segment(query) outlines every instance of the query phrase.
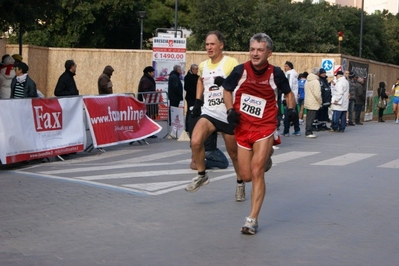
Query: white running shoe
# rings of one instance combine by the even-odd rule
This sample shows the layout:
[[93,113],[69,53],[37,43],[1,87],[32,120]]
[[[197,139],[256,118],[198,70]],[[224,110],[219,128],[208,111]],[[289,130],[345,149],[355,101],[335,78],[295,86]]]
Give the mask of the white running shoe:
[[207,173],[204,174],[206,175],[200,176],[202,175],[198,175],[194,178],[193,179],[191,183],[187,185],[188,186],[184,189],[188,192],[194,192],[196,191],[202,186],[209,184],[210,180],[208,177]]
[[245,234],[255,235],[257,231],[258,227],[258,221],[255,219],[250,217],[246,217],[246,219],[245,223],[242,227],[241,231],[244,235]]
[[241,202],[245,200],[245,184],[244,182],[240,184],[237,183],[235,198],[235,199],[237,202]]

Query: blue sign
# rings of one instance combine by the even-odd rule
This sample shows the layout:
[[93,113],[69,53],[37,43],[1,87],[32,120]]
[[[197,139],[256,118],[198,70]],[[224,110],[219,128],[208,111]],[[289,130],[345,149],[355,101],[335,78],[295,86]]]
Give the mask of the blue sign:
[[333,64],[331,60],[327,59],[325,60],[323,60],[322,63],[322,67],[325,71],[326,69],[326,72],[334,70],[333,69]]

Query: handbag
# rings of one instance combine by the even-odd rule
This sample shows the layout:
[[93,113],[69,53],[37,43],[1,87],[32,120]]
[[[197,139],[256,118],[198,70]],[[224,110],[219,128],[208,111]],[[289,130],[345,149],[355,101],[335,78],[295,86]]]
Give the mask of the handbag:
[[377,107],[381,109],[385,109],[387,105],[387,102],[385,98],[379,97],[378,104],[377,102]]

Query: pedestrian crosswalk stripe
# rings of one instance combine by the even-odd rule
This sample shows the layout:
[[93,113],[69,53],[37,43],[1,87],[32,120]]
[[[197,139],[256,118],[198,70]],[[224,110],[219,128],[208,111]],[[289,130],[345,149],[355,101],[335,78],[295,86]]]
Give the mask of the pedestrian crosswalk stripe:
[[[82,180],[94,180],[115,179],[129,178],[142,177],[165,176],[176,175],[191,174],[195,174],[196,172],[190,169],[174,169],[170,170],[160,170],[152,171],[134,172],[124,173],[110,174],[98,175],[84,176],[76,177]],[[226,169],[219,169],[212,172],[225,172],[234,171],[234,169],[230,168]]]
[[301,158],[308,156],[314,155],[319,153],[321,152],[310,152],[294,151],[293,151],[285,153],[272,156],[273,163],[277,164]]
[[[159,182],[161,183],[158,187],[157,183],[141,184],[137,186],[139,184],[127,184],[121,186],[126,187],[127,187],[139,193],[144,193],[148,195],[159,195],[167,193],[178,190],[183,190],[190,181],[191,183],[191,178],[190,180],[184,181]],[[215,178],[211,178],[210,180],[211,182],[226,179],[236,175],[234,171],[233,173],[226,174]],[[150,188],[150,189],[146,191],[145,187],[146,188]]]
[[186,184],[190,182],[190,180],[185,180],[187,181],[180,181],[162,182],[148,183],[134,184],[130,184],[122,185],[123,187],[127,187],[139,190],[151,191],[151,192],[167,188],[174,187],[178,185]]
[[141,167],[156,166],[168,165],[172,164],[170,162],[166,163],[162,163],[158,162],[159,163],[142,163],[122,164],[117,164],[113,163],[112,165],[92,166],[91,167],[75,168],[66,169],[58,170],[43,171],[40,173],[47,174],[56,174],[71,173],[84,172],[99,171],[116,169],[131,168]]
[[399,168],[399,159],[395,159],[397,160],[394,160],[379,166],[377,167],[386,168]]
[[[68,159],[68,162],[71,163],[85,162],[85,163],[104,159],[105,156],[101,156],[105,153],[100,153],[91,156],[83,157],[79,157],[71,159]],[[115,153],[111,152],[113,151],[107,152],[106,159],[109,159],[114,157],[135,155],[136,154],[145,151],[142,149],[136,149],[132,150],[129,150],[119,151]],[[65,161],[56,161],[58,162],[54,162],[50,163],[53,165],[58,164],[65,164]],[[60,156],[63,157],[63,155]]]
[[129,163],[151,161],[165,158],[169,158],[174,156],[181,155],[185,153],[190,153],[190,150],[184,149],[185,150],[180,149],[178,150],[173,150],[162,152],[152,154],[143,156],[139,156],[123,160],[118,160],[118,163]]
[[311,164],[312,165],[325,165],[338,166],[342,166],[357,162],[371,157],[376,155],[376,154],[356,153],[348,153],[343,155],[339,156],[326,160]]

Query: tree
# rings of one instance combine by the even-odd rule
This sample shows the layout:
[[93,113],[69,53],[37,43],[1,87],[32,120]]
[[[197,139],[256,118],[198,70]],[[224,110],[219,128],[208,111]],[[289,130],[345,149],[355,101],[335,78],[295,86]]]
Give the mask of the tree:
[[[342,54],[357,56],[359,51],[361,10],[357,8],[335,5],[324,2],[313,4],[311,0],[291,3],[291,0],[203,0],[199,1],[183,0],[71,0],[42,0],[38,5],[36,0],[1,0],[0,9],[4,11],[0,20],[0,27],[3,31],[11,28],[17,32],[24,33],[24,43],[42,46],[73,47],[118,48],[132,49],[140,47],[140,21],[135,12],[144,10],[148,13],[144,21],[143,39],[148,40],[154,36],[156,28],[169,28],[173,30],[175,25],[175,6],[178,1],[178,27],[190,28],[193,33],[187,40],[187,50],[205,50],[204,39],[209,30],[220,30],[226,37],[226,50],[237,51],[247,51],[250,37],[257,32],[265,32],[274,39],[274,50],[280,52],[322,53],[338,53],[337,31],[343,31],[344,38],[340,45]],[[377,14],[364,14],[364,22],[362,42],[362,57],[395,64],[399,58],[399,16],[384,11]],[[17,34],[10,41],[18,42]],[[143,46],[149,48],[151,43]]]
[[226,45],[225,50],[238,51],[248,50],[249,44],[249,39],[253,34],[250,30],[250,26],[258,20],[253,16],[256,6],[257,0],[249,0],[245,1],[237,0],[221,0],[217,1],[209,0],[202,0],[200,1],[193,1],[192,4],[193,20],[190,28],[193,29],[196,46],[204,50],[204,45],[203,45],[206,34],[211,30],[218,30],[222,32],[226,39]]
[[[175,0],[169,0],[136,1],[126,0],[88,0],[84,1],[76,0],[59,0],[53,6],[51,15],[39,21],[42,23],[34,23],[34,27],[25,36],[25,43],[42,46],[71,47],[121,48],[130,49],[140,47],[140,21],[135,12],[144,10],[148,12],[144,22],[144,28],[143,30],[144,40],[151,38],[154,34],[156,28],[169,28],[174,25],[174,18]],[[189,1],[185,0],[179,0],[179,26],[187,25],[187,20],[188,5]]]

